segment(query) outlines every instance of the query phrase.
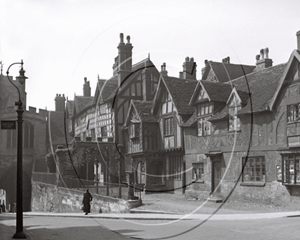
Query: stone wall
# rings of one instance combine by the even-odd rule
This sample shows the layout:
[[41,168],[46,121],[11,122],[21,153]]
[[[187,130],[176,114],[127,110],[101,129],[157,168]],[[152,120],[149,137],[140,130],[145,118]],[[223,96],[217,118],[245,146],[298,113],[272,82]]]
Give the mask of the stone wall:
[[[53,185],[32,181],[32,200],[31,205],[32,211],[39,212],[81,212],[80,209],[83,197],[83,191],[70,189],[61,187],[57,187]],[[110,212],[115,213],[120,213],[129,212],[131,208],[141,205],[141,200],[133,201],[128,201],[121,199],[99,195],[92,193],[93,199],[91,206],[91,212],[96,213],[106,213]]]

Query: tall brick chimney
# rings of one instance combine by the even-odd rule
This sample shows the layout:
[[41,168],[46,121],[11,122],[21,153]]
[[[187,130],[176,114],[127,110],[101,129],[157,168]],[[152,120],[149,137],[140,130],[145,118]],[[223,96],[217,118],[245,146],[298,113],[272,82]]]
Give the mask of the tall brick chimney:
[[168,73],[166,69],[166,63],[163,63],[161,66],[161,70],[160,74],[163,76],[167,76]]
[[269,49],[267,48],[263,49],[260,50],[260,55],[256,55],[256,66],[255,71],[261,70],[269,67],[272,67],[272,63],[273,63],[272,59],[269,59],[268,55],[269,53]]
[[91,91],[90,82],[89,80],[88,82],[86,77],[84,78],[83,91],[83,96],[88,97],[92,96],[91,95]]
[[197,66],[195,62],[194,63],[194,59],[192,56],[191,58],[187,57],[186,56],[185,61],[183,64],[183,68],[182,77],[185,79],[192,79],[196,80],[196,68]]
[[55,111],[65,111],[65,99],[66,101],[64,94],[61,96],[61,94],[56,94],[55,101]]
[[300,51],[300,30],[296,33],[297,39],[297,50]]
[[122,83],[126,78],[132,70],[132,50],[133,46],[130,42],[130,36],[127,36],[127,43],[125,44],[123,38],[124,40],[124,36],[123,33],[120,33],[120,42],[118,46],[118,56],[115,60],[115,64],[113,65],[114,73],[114,74],[118,74],[118,79],[119,85],[120,87]]

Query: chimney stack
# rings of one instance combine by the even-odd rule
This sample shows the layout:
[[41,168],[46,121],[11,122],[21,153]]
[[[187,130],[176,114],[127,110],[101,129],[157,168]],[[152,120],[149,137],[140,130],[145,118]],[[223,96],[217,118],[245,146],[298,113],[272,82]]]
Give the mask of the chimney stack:
[[61,112],[65,111],[65,98],[64,93],[61,97],[61,94],[56,94],[55,101],[55,111],[59,111]]
[[86,77],[84,78],[83,91],[83,96],[86,97],[91,97],[91,91],[90,82],[89,80],[88,82]]
[[222,59],[222,62],[228,64],[230,64],[230,57],[229,56],[226,58]]
[[130,42],[130,36],[127,36],[127,42],[125,45],[124,41],[124,37],[123,33],[120,33],[120,42],[118,46],[118,56],[115,60],[115,64],[113,65],[113,69],[114,75],[118,73],[118,81],[119,87],[121,86],[123,82],[132,70],[132,50],[133,46]]
[[184,79],[191,79],[196,80],[196,68],[197,66],[195,62],[194,63],[194,59],[195,58],[191,57],[192,58],[186,57],[185,62],[183,64],[183,74],[182,74]]
[[296,33],[297,39],[297,50],[300,51],[300,30]]
[[205,60],[204,62],[205,64],[205,68],[204,66],[201,70],[202,77],[202,81],[203,79],[204,81],[203,76],[207,68],[209,68],[208,60]]
[[161,66],[161,72],[160,72],[162,76],[167,76],[168,73],[166,69],[166,63],[163,63]]
[[272,67],[272,63],[273,63],[272,59],[269,59],[269,49],[267,48],[260,50],[260,54],[256,55],[256,66],[255,71],[261,70],[269,67]]

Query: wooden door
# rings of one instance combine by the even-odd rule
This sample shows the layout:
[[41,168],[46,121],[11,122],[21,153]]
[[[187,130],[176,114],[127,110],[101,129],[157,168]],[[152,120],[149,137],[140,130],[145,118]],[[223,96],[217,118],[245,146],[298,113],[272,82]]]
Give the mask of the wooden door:
[[212,164],[212,193],[217,196],[220,195],[221,190],[221,186],[218,186],[220,182],[222,177],[221,170],[221,161],[213,161]]

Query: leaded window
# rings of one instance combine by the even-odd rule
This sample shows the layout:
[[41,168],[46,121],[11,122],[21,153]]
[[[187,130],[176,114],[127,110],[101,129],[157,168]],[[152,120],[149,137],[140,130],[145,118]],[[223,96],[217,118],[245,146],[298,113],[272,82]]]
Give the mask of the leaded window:
[[198,127],[198,136],[202,136],[211,135],[211,130],[212,124],[208,120],[211,116],[213,112],[213,105],[210,103],[205,103],[207,104],[202,104],[197,106]]
[[300,184],[300,174],[299,167],[300,155],[296,155],[290,154],[292,155],[287,155],[283,156],[282,169],[283,169],[282,174],[282,183],[287,184]]
[[266,164],[264,156],[261,156],[257,157],[251,157],[243,158],[243,182],[265,182],[266,180]]

